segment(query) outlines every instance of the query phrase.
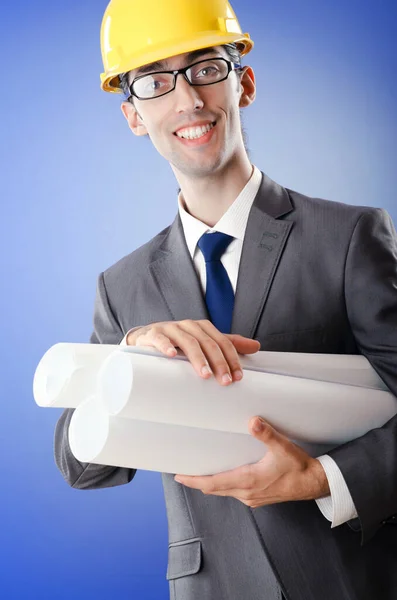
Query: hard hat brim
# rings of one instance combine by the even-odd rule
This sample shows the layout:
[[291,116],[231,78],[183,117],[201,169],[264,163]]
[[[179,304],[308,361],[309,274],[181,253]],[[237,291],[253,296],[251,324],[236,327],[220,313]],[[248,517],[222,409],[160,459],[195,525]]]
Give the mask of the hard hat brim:
[[138,56],[131,56],[124,59],[122,64],[115,65],[112,70],[101,74],[101,90],[113,93],[122,93],[119,75],[133,70],[148,64],[168,58],[196,50],[233,43],[237,45],[242,57],[247,54],[252,50],[254,44],[250,37],[247,33],[240,35],[236,33],[227,33],[220,38],[219,30],[212,32],[206,32],[197,39],[181,40],[165,50],[163,46],[157,48],[152,47],[145,53],[140,52]]

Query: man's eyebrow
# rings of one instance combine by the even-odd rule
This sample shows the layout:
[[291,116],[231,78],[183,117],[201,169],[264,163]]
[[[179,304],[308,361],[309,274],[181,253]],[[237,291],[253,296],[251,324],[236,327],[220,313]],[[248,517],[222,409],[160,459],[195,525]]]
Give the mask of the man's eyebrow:
[[[151,73],[160,70],[172,70],[168,68],[167,61],[158,61],[139,67],[134,77],[147,73]],[[219,53],[216,49],[212,48],[205,49],[201,49],[190,52],[185,56],[187,65],[192,61],[203,56],[210,54],[215,54],[219,55]]]
[[191,52],[186,55],[187,63],[187,64],[196,59],[208,54],[215,54],[219,56],[219,51],[214,48],[208,48],[206,49],[202,49],[196,50]]
[[151,72],[154,72],[158,70],[167,70],[167,62],[157,61],[146,65],[145,65],[139,68],[136,73],[135,76]]

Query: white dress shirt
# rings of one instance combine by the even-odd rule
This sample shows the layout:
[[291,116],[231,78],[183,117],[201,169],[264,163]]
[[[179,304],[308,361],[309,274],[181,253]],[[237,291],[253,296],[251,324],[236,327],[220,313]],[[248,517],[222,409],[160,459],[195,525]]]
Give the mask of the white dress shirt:
[[[206,270],[204,258],[197,244],[202,234],[210,232],[222,232],[235,238],[229,245],[221,258],[222,263],[229,277],[234,293],[236,290],[238,273],[244,237],[250,211],[261,182],[262,176],[260,171],[254,166],[251,178],[233,203],[212,229],[187,212],[181,192],[178,198],[178,206],[187,246],[200,282],[203,293],[205,296],[206,284]],[[322,513],[331,523],[332,528],[358,516],[350,493],[340,469],[332,458],[328,454],[318,457],[326,474],[330,489],[330,496],[315,500]],[[122,345],[126,344],[128,332],[122,341]]]

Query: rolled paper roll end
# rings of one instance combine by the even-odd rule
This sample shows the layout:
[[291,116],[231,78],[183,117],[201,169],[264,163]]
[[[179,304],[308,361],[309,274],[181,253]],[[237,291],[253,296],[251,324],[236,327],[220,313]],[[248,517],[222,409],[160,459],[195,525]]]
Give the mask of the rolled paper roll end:
[[98,396],[109,415],[115,416],[119,414],[127,404],[133,390],[134,372],[133,365],[131,361],[131,356],[127,353],[115,351],[104,362],[98,374]]
[[70,344],[58,343],[53,346],[44,354],[37,367],[34,375],[33,384],[33,395],[37,404],[42,407],[56,406],[57,400],[71,379],[74,370],[73,357],[73,352]]
[[85,400],[74,412],[69,427],[69,443],[71,451],[77,460],[86,463],[90,463],[95,461],[102,451],[108,438],[109,430],[109,417],[102,407],[97,398],[93,395]]
[[48,407],[75,408],[88,397],[95,392],[97,373],[105,359],[118,348],[114,345],[67,343],[58,343],[53,346],[45,353],[36,370],[33,382],[33,394],[36,402],[39,406]]

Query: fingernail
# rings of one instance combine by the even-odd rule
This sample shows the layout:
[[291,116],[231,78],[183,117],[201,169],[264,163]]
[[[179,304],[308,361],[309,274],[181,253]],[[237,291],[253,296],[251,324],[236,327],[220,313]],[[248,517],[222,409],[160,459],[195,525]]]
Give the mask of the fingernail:
[[212,373],[211,368],[210,370],[209,366],[203,366],[201,370],[201,374],[204,376],[211,375]]
[[264,430],[264,423],[263,419],[259,418],[257,418],[254,425],[253,430],[258,433]]
[[179,483],[181,483],[181,479],[177,477],[174,477],[174,480]]
[[255,342],[256,340],[260,345],[261,348],[261,343],[259,339],[257,338],[255,338]]
[[224,374],[222,378],[222,382],[224,383],[228,383],[232,382],[232,378],[231,378],[230,374],[226,373],[228,374]]
[[235,372],[234,370],[234,375],[235,379],[240,380],[243,378],[243,372],[240,370],[236,370]]

